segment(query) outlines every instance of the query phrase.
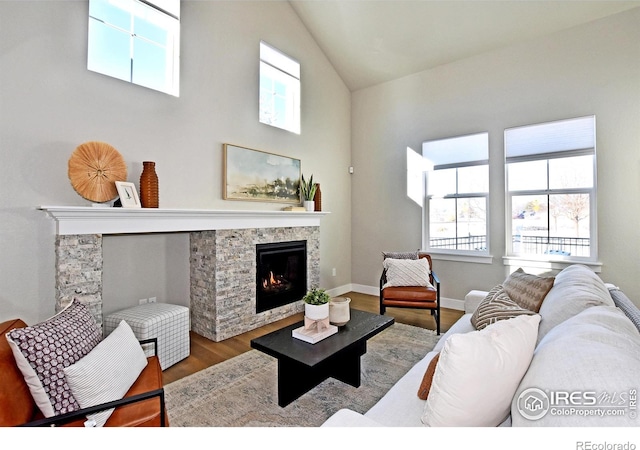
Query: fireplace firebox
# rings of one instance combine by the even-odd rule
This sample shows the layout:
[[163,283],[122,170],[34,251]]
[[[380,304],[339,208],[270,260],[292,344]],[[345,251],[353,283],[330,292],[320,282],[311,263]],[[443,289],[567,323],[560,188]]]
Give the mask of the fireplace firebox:
[[307,289],[307,241],[290,241],[278,243],[256,244],[256,312],[258,313],[301,300]]

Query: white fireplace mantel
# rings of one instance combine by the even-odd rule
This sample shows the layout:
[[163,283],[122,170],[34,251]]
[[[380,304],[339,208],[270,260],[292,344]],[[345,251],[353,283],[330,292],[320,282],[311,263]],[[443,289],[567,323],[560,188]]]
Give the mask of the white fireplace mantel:
[[210,230],[288,227],[319,226],[321,218],[329,212],[221,210],[140,208],[116,208],[53,206],[41,206],[37,208],[44,211],[56,221],[56,235],[153,233],[170,232],[184,232]]

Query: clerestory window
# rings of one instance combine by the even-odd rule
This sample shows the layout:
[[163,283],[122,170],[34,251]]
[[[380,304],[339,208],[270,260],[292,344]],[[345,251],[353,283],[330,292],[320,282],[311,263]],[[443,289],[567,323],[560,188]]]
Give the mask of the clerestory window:
[[180,23],[180,0],[90,0],[89,5],[88,56],[87,68],[92,71],[179,97]]
[[300,134],[301,129],[300,120],[300,64],[294,60],[265,42],[260,42],[260,74],[259,97],[259,122]]

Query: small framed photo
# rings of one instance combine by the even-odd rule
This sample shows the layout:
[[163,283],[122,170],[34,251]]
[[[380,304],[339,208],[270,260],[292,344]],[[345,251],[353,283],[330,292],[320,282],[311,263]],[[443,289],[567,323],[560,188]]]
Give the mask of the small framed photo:
[[141,204],[139,198],[135,185],[133,183],[129,182],[116,181],[115,183],[120,199],[123,208],[141,208]]

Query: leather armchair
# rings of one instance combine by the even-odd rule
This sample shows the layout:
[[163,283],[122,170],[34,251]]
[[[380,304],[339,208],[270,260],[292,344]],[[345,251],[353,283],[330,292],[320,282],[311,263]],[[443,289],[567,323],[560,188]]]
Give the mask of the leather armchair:
[[383,287],[387,281],[386,274],[386,270],[383,270],[380,279],[380,314],[385,314],[387,307],[426,309],[431,311],[431,315],[434,316],[437,334],[440,335],[440,281],[433,269],[432,260],[430,255],[423,252],[419,252],[418,257],[427,259],[430,269],[429,280],[430,286],[415,286]]
[[0,324],[0,426],[76,426],[83,427],[86,420],[86,415],[116,407],[104,426],[139,426],[143,427],[168,426],[165,406],[162,373],[158,357],[152,356],[148,358],[148,363],[123,399],[49,418],[44,417],[35,403],[22,374],[16,365],[14,356],[5,337],[6,333],[13,329],[28,326],[21,319],[14,319]]

